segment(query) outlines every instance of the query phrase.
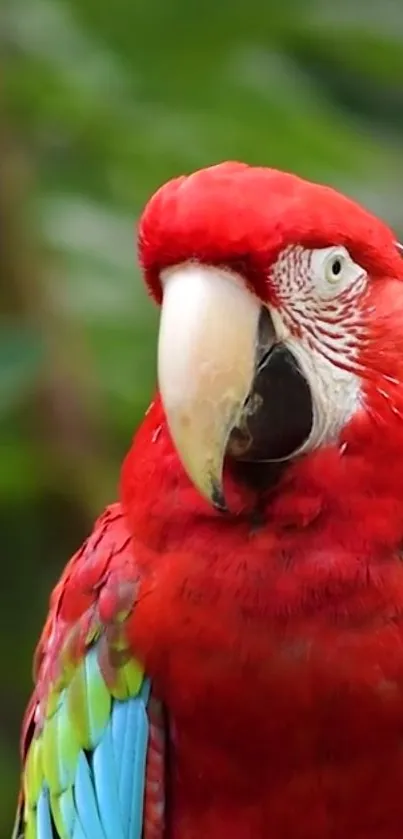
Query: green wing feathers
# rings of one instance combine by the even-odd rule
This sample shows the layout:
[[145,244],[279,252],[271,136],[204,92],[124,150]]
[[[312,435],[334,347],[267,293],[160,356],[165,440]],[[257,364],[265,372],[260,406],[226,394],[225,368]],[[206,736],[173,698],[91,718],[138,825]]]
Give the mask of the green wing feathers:
[[[121,541],[113,541],[114,550],[105,566],[105,540],[97,538],[94,550],[94,535],[66,571],[52,601],[53,619],[48,621],[37,686],[23,773],[21,805],[14,836],[35,839],[142,839],[149,725],[148,710],[150,687],[141,665],[133,656],[127,640],[127,623],[136,601],[137,580],[121,573],[122,563],[115,560],[122,554]],[[103,570],[102,585],[94,586],[97,576],[97,563]],[[90,598],[87,587],[77,589],[77,584],[93,582]],[[128,555],[126,537],[123,558]],[[70,591],[74,599],[69,602]]]

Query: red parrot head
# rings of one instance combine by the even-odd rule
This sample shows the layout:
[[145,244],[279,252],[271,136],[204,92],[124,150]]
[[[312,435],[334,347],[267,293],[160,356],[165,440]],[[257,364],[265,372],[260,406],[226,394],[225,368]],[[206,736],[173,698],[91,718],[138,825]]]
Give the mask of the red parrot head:
[[150,199],[141,219],[139,237],[140,260],[148,287],[162,307],[159,341],[159,386],[170,433],[185,469],[198,490],[218,507],[225,508],[222,479],[224,457],[250,461],[296,460],[325,445],[344,447],[390,432],[393,423],[403,430],[403,263],[393,233],[373,215],[334,190],[279,171],[226,162],[167,183]]

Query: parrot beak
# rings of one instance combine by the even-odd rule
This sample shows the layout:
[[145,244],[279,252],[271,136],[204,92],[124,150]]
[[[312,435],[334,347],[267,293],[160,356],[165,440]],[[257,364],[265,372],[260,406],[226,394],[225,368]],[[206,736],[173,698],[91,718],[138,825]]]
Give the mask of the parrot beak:
[[[247,289],[241,277],[227,270],[195,263],[187,263],[164,270],[161,275],[163,297],[158,350],[158,372],[160,392],[171,436],[183,465],[192,482],[202,495],[217,508],[223,511],[227,510],[222,485],[223,463],[226,454],[237,459],[255,460],[276,459],[286,456],[305,441],[310,432],[312,424],[312,403],[308,385],[291,353],[277,341],[273,321],[267,307]],[[292,398],[296,396],[301,410],[301,396],[303,412],[297,410]]]

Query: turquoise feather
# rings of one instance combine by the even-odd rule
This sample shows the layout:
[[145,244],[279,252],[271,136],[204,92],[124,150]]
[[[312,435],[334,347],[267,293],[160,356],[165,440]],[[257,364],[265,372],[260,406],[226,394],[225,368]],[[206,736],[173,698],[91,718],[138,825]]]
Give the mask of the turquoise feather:
[[36,822],[37,834],[40,839],[53,839],[52,823],[50,813],[49,798],[49,794],[44,787],[39,797],[36,812]]
[[60,795],[59,802],[60,819],[65,827],[66,835],[71,836],[73,832],[76,819],[76,810],[72,788],[68,788]]
[[126,698],[115,698],[113,681],[107,683],[101,667],[98,640],[72,672],[70,681],[48,705],[50,711],[45,717],[42,729],[34,738],[29,749],[25,782],[25,836],[29,839],[54,839],[55,832],[62,839],[141,839],[142,835],[146,761],[149,730],[147,707],[149,696],[149,685],[136,662],[126,660],[116,679],[116,694],[120,697],[126,693]]
[[125,807],[121,808],[119,803],[118,788],[118,765],[113,752],[111,728],[111,720],[108,725],[99,744],[94,751],[92,762],[96,796],[102,824],[104,825],[106,836],[110,836],[114,833],[117,839],[123,839],[124,835],[123,818],[125,811]]
[[129,709],[129,723],[132,722],[130,727],[135,742],[132,775],[133,783],[131,799],[131,817],[126,837],[141,836],[142,828],[142,814],[135,802],[144,799],[144,792],[148,735],[148,721],[145,704],[149,697],[149,685],[148,681],[143,684],[142,694],[141,698],[134,707]]
[[[75,798],[77,814],[83,827],[84,832],[87,839],[107,839],[107,835],[104,831],[101,822],[96,800],[93,782],[91,777],[90,766],[84,753],[81,753],[79,760],[75,782]],[[37,838],[42,839],[42,837]]]

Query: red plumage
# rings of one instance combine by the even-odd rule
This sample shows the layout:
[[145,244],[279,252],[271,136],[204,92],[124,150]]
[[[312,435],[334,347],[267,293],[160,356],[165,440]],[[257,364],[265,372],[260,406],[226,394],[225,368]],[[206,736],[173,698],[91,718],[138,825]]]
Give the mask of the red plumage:
[[308,182],[294,175],[267,168],[252,167],[239,163],[225,163],[196,172],[188,177],[180,177],[163,186],[150,200],[141,219],[139,233],[139,255],[149,287],[157,300],[161,299],[159,273],[162,268],[194,258],[206,263],[228,265],[241,270],[261,297],[267,300],[269,292],[267,281],[268,270],[278,255],[287,245],[296,243],[309,247],[325,247],[334,242],[343,245],[377,276],[402,276],[401,259],[393,246],[394,240],[391,231],[375,217],[351,200],[329,187]]
[[167,184],[151,200],[140,223],[140,259],[153,294],[159,299],[159,271],[168,265],[192,259],[239,268],[262,299],[274,299],[267,270],[287,243],[319,247],[343,243],[370,274],[371,286],[366,299],[367,331],[358,366],[368,407],[354,416],[342,432],[340,445],[322,448],[287,467],[274,485],[264,490],[241,484],[234,466],[226,465],[225,490],[234,514],[226,518],[211,509],[191,485],[174,450],[158,395],[136,436],[122,471],[120,524],[112,524],[112,551],[94,551],[94,562],[84,567],[79,554],[69,565],[52,598],[51,611],[39,648],[39,697],[47,676],[43,657],[53,627],[72,627],[93,601],[103,597],[106,611],[115,594],[107,581],[130,582],[136,587],[136,603],[128,622],[130,643],[168,709],[170,721],[168,839],[399,839],[403,825],[403,486],[403,264],[396,251],[392,233],[373,216],[333,191],[274,171],[225,164]]
[[[403,819],[403,754],[399,743],[403,721],[403,567],[401,557],[403,510],[403,476],[388,440],[375,442],[378,456],[369,458],[374,441],[347,456],[331,450],[319,452],[286,473],[274,498],[267,498],[265,526],[258,527],[253,520],[254,498],[243,498],[227,476],[232,498],[246,506],[235,522],[210,517],[189,486],[178,464],[174,466],[168,434],[163,424],[157,440],[147,453],[141,442],[142,470],[138,475],[136,443],[124,467],[123,496],[133,530],[157,551],[150,590],[133,614],[133,639],[168,706],[175,725],[173,807],[174,838],[185,839],[202,836],[305,838],[397,839]],[[155,475],[154,520],[161,523],[147,538],[147,505],[139,505],[139,490],[146,480],[151,487]],[[161,425],[158,404],[146,419],[150,432]]]

